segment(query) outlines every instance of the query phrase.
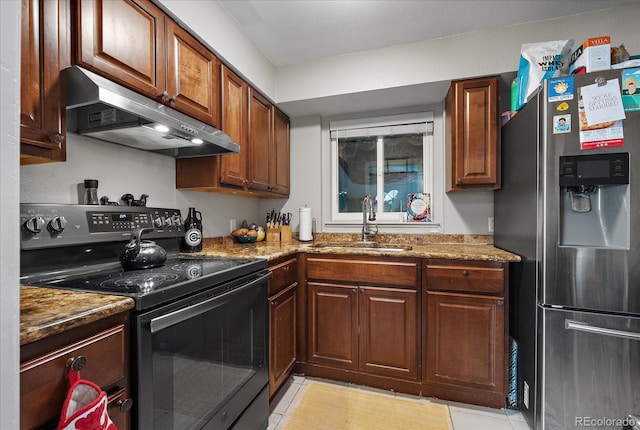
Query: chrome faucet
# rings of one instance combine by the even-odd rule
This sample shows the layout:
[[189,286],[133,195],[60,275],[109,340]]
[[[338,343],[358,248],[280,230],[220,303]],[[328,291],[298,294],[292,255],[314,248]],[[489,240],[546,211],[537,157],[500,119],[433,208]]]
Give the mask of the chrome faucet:
[[[365,242],[369,241],[370,237],[374,236],[378,233],[378,229],[377,225],[368,223],[368,221],[376,221],[376,215],[374,209],[373,201],[370,195],[366,195],[362,202],[363,221],[362,232],[362,241]],[[368,205],[369,209],[367,212],[367,206]]]

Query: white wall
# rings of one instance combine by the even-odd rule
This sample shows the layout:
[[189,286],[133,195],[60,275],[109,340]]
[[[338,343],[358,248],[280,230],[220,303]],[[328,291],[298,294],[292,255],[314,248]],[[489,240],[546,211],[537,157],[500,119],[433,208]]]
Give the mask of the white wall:
[[0,50],[0,93],[3,101],[0,105],[0,169],[1,173],[0,192],[0,288],[0,429],[17,429],[19,425],[19,290],[19,231],[15,226],[19,225],[18,208],[19,177],[18,166],[19,161],[20,61],[20,1],[1,1],[0,6],[0,33],[2,42]]
[[564,18],[481,31],[463,35],[328,58],[306,63],[280,67],[277,72],[277,84],[276,101],[280,103],[387,88],[500,73],[517,70],[522,43],[566,39],[574,39],[578,45],[587,38],[603,35],[610,35],[614,46],[624,43],[630,53],[640,53],[640,32],[639,28],[640,2],[632,5]]
[[83,136],[69,133],[67,137],[67,162],[22,166],[20,170],[20,201],[24,203],[50,203],[77,204],[81,202],[84,179],[99,179],[98,193],[99,197],[106,196],[112,201],[118,201],[123,194],[130,193],[139,198],[143,193],[149,195],[147,205],[151,207],[179,208],[185,217],[189,206],[193,206],[203,214],[203,233],[205,237],[215,237],[229,234],[229,218],[258,218],[259,200],[226,195],[179,190],[175,189],[175,162],[174,158],[101,141]]

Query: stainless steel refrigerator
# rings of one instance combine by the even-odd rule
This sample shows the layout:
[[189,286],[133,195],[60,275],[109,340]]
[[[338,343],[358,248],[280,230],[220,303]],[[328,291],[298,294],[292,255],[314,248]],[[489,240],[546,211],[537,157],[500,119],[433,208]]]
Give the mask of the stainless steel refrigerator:
[[[520,255],[523,259],[510,270],[510,333],[517,343],[517,397],[519,406],[528,421],[536,430],[575,429],[582,428],[621,429],[634,424],[632,416],[640,416],[640,110],[625,111],[626,119],[609,127],[585,125],[584,103],[595,103],[593,90],[600,91],[619,85],[618,94],[630,110],[637,99],[622,92],[632,69],[577,75],[567,80],[547,80],[539,92],[502,129],[502,188],[494,194],[495,225],[494,242],[496,246]],[[614,97],[603,105],[608,112],[618,98]]]

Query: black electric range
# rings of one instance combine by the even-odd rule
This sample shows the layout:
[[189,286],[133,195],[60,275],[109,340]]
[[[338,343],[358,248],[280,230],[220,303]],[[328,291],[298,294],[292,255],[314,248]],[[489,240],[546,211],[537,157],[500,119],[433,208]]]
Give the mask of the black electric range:
[[[198,256],[194,254],[180,254],[180,244],[184,230],[180,210],[141,207],[40,204],[21,204],[21,284],[128,296],[134,299],[136,310],[148,309],[192,294],[205,289],[213,289],[232,280],[266,269],[268,263],[262,259],[241,259]],[[168,257],[163,266],[139,270],[124,270],[118,260],[134,228],[154,229],[144,234],[144,239],[153,240],[167,251]]]

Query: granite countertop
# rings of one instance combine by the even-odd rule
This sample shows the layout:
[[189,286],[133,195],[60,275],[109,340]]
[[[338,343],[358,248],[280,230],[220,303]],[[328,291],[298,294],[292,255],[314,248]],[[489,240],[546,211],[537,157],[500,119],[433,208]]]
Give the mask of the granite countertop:
[[[230,238],[205,239],[203,251],[199,254],[212,257],[255,258],[264,258],[271,260],[301,252],[317,254],[332,254],[427,258],[436,258],[466,260],[520,262],[518,255],[494,247],[490,242],[491,236],[451,235],[378,235],[376,239],[382,248],[386,244],[393,246],[405,245],[412,248],[406,250],[398,251],[392,250],[364,249],[356,247],[350,248],[347,244],[361,241],[357,235],[320,233],[314,243],[302,242],[295,240],[288,242],[260,242],[248,244],[236,243]],[[323,249],[322,244],[344,244],[348,246],[338,248],[332,247]]]
[[[234,242],[232,237],[205,239],[203,251],[197,255],[212,257],[255,258],[263,258],[270,261],[298,253],[360,255],[402,257],[515,262],[520,261],[520,256],[498,249],[491,245],[491,236],[453,235],[377,235],[376,240],[381,244],[410,246],[412,249],[399,251],[362,249],[356,247],[324,248],[317,246],[321,244],[347,244],[360,241],[359,235],[320,233],[316,237],[316,241],[310,243],[293,240],[289,242],[261,242],[250,244],[241,244]],[[22,345],[134,308],[133,299],[120,296],[27,286],[21,286],[20,344]]]
[[20,345],[22,345],[90,323],[115,314],[133,309],[134,305],[133,299],[120,296],[81,292],[66,290],[27,286],[21,286],[20,305]]

